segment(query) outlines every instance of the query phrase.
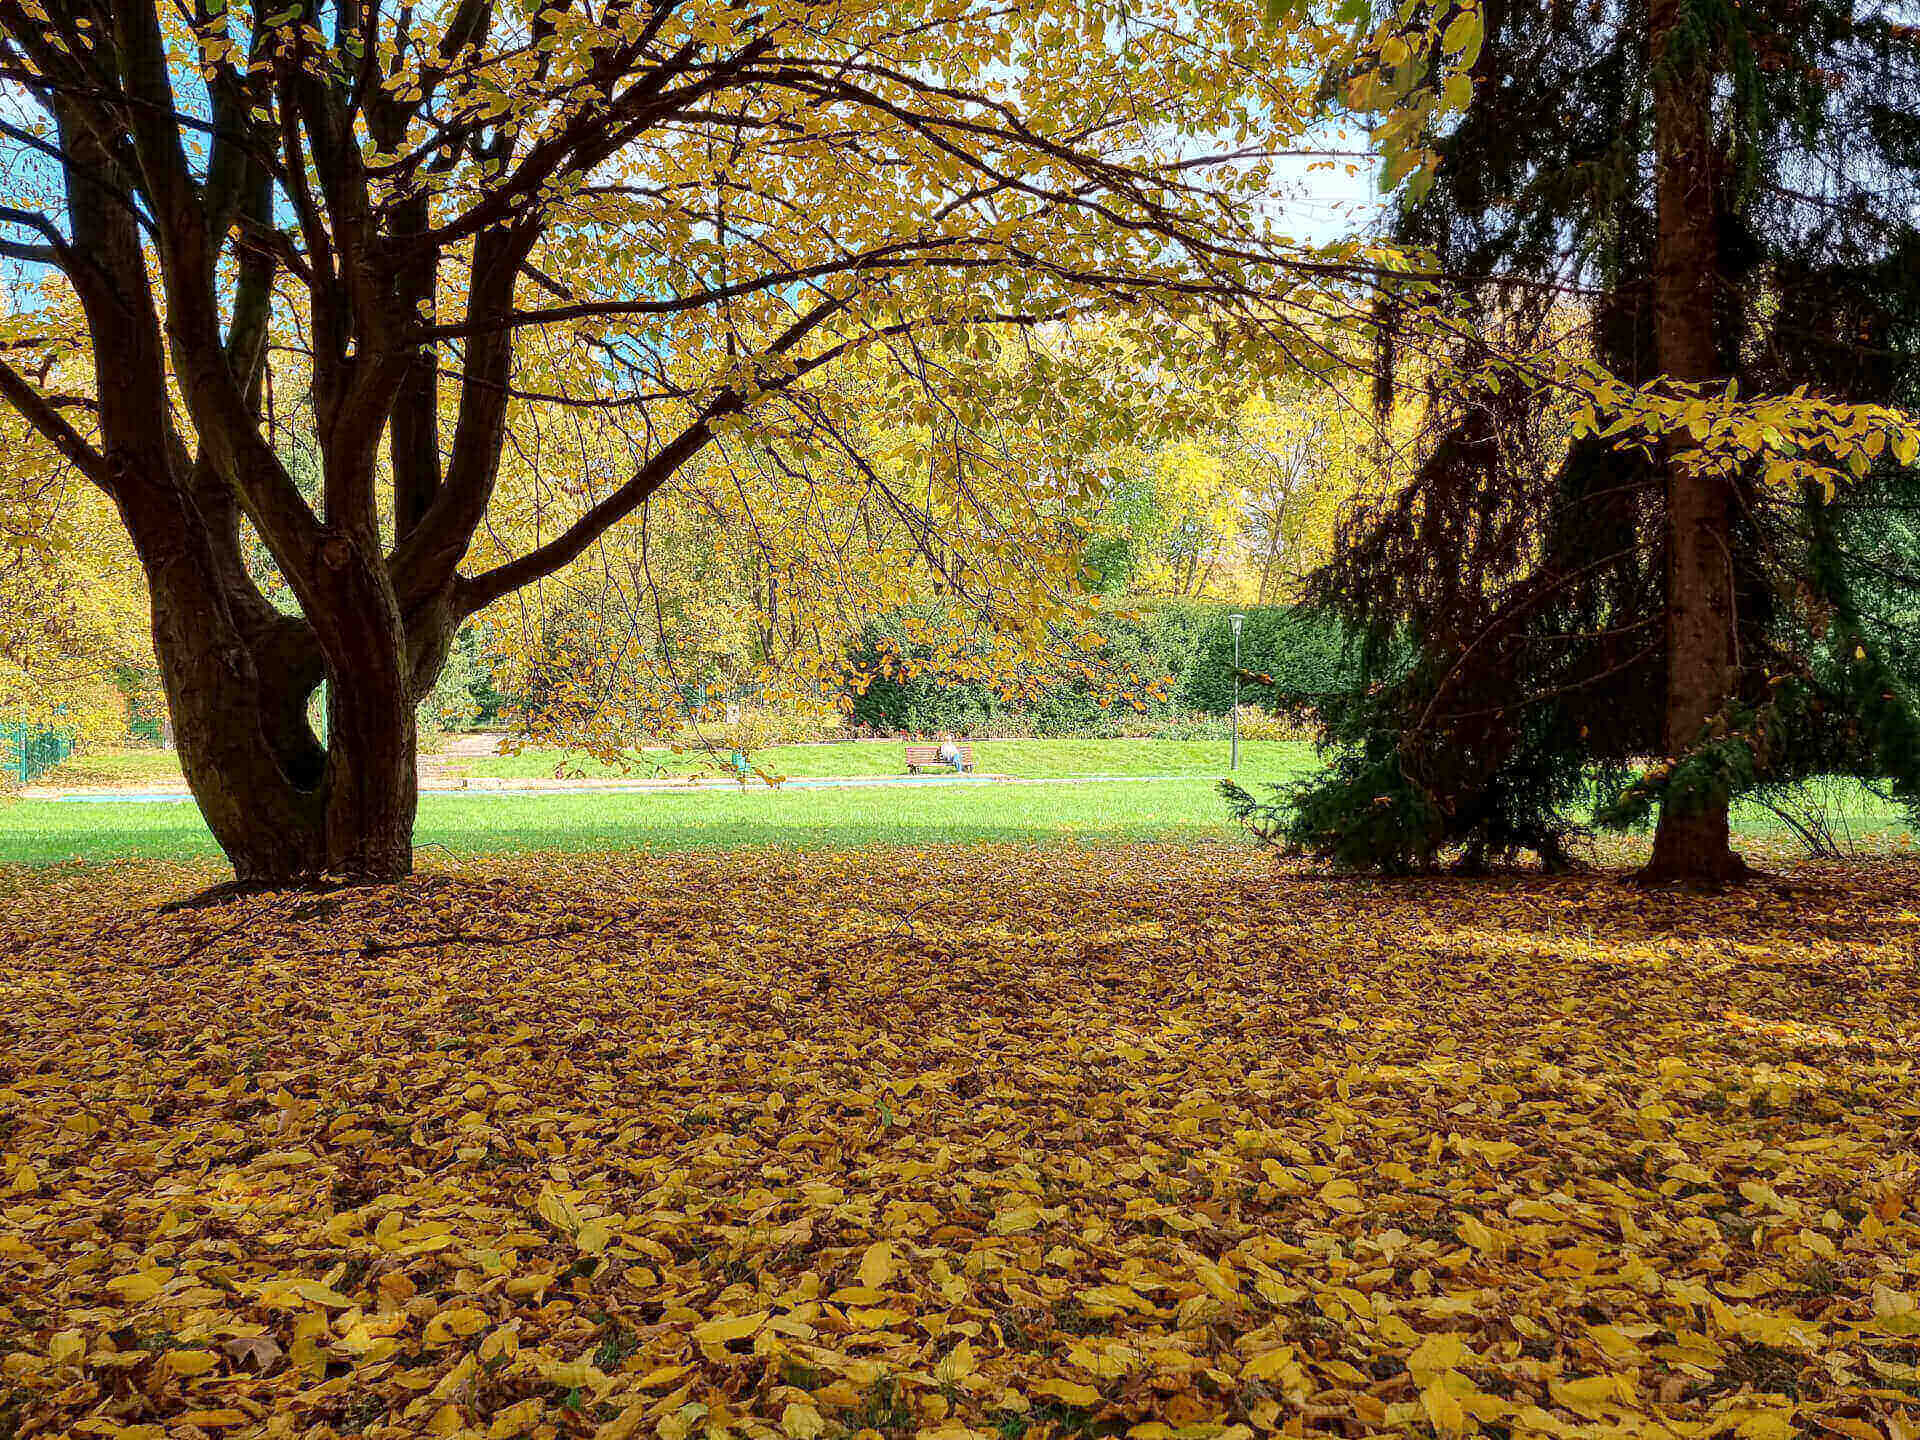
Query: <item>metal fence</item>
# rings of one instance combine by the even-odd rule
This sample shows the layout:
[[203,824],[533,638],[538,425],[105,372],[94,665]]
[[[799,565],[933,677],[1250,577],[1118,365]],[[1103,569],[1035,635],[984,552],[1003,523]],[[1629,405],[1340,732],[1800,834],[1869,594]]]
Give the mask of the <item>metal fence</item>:
[[72,732],[32,723],[0,721],[0,774],[23,785],[29,783],[47,770],[60,763],[73,753],[74,746]]

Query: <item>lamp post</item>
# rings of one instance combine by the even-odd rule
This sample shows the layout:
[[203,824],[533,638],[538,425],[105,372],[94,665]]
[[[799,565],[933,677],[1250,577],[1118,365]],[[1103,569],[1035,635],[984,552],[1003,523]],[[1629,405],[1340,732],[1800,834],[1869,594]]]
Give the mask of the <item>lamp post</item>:
[[1241,613],[1233,613],[1228,616],[1233,640],[1234,655],[1233,664],[1233,698],[1230,722],[1230,770],[1238,770],[1238,748],[1237,715],[1239,702],[1241,659],[1241,636],[1245,615]]

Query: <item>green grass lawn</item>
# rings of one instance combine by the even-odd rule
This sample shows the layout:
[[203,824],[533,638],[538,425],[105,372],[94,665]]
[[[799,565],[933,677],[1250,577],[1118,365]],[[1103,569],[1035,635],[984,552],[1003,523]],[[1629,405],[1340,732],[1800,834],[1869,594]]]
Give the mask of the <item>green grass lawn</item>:
[[[931,845],[988,841],[1049,843],[1142,840],[1217,840],[1235,837],[1213,785],[1225,768],[1220,746],[1200,741],[982,741],[976,752],[981,769],[1041,778],[1087,774],[1179,775],[1184,778],[1048,785],[930,784],[836,789],[733,789],[647,793],[433,794],[421,800],[417,842],[461,853],[757,846]],[[194,857],[218,852],[191,803],[0,802],[0,863],[40,864],[130,856]],[[899,741],[785,748],[763,754],[762,762],[793,777],[897,773]],[[1871,848],[1896,843],[1907,827],[1901,812],[1852,785],[1831,787],[1830,813],[1840,828]],[[1312,767],[1311,747],[1298,743],[1254,742],[1243,746],[1242,782],[1253,788],[1297,778]],[[159,751],[90,757],[93,773],[135,784],[156,780]],[[1749,803],[1735,815],[1740,833],[1788,848],[1790,839],[1778,818]],[[552,775],[553,762],[522,755],[488,763],[523,766],[519,773]]]
[[[1159,782],[1007,787],[980,784],[829,790],[769,790],[764,787],[706,793],[429,795],[421,799],[417,843],[463,853],[663,847],[922,845],[993,841],[1055,842],[1227,838],[1231,832],[1211,780],[1197,778]],[[216,854],[214,843],[192,804],[22,801],[0,806],[0,863],[38,864],[129,855],[179,857]]]
[[[1143,775],[1217,777],[1227,773],[1228,745],[1223,741],[1180,741],[1068,739],[980,741],[973,745],[977,770],[1031,779],[1083,775]],[[449,758],[448,768],[475,778],[548,779],[560,776],[610,780],[720,773],[726,757],[693,750],[648,749],[624,764],[604,764],[583,753],[531,747],[520,754]],[[881,776],[904,774],[904,744],[897,739],[769,747],[754,754],[754,761],[768,773],[792,778]],[[176,753],[145,749],[83,753],[50,771],[36,783],[46,786],[139,786],[181,780]],[[1246,741],[1241,746],[1242,766],[1249,774],[1296,773],[1310,764],[1312,747],[1304,742]]]

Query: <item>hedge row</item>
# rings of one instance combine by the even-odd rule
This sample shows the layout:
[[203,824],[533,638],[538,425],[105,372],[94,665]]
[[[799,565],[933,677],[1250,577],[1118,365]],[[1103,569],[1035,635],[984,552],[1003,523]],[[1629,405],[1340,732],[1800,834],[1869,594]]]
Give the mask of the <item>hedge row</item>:
[[[859,670],[879,676],[852,698],[852,720],[862,728],[891,732],[1107,737],[1124,733],[1209,734],[1230,709],[1234,694],[1233,641],[1228,617],[1235,607],[1215,602],[1176,601],[1153,604],[1135,619],[1103,618],[1096,626],[1107,642],[1097,649],[1099,674],[1080,674],[1081,666],[1040,663],[1011,678],[1020,694],[1009,700],[1002,686],[956,675],[977,652],[961,646],[958,667],[926,671],[933,647],[915,636],[938,615],[925,610],[901,611],[870,621],[849,656]],[[1337,690],[1347,683],[1352,669],[1342,630],[1326,617],[1292,607],[1253,606],[1242,609],[1241,669],[1276,683],[1242,685],[1241,702],[1278,714],[1291,701]],[[1057,647],[1062,656],[1079,652],[1064,632]],[[894,655],[909,660],[904,676],[886,662]]]

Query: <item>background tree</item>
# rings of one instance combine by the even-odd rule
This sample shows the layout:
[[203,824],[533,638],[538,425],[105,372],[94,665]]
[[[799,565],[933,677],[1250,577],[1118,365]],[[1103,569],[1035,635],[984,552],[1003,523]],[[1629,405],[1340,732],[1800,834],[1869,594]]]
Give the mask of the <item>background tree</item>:
[[1240,545],[1253,601],[1262,605],[1298,599],[1300,581],[1330,558],[1338,515],[1367,497],[1377,495],[1389,482],[1391,468],[1380,461],[1411,437],[1405,433],[1406,416],[1372,416],[1365,398],[1365,374],[1356,368],[1341,376],[1295,383],[1245,404],[1221,440],[1228,466],[1240,479],[1244,495]]
[[[1385,483],[1380,459],[1383,440],[1391,449],[1395,426],[1377,424],[1365,399],[1368,385],[1364,358],[1348,354],[1322,372],[1285,374],[1256,394],[1224,394],[1203,375],[1183,374],[1179,420],[1186,428],[1155,450],[1132,449],[1105,458],[1114,476],[1102,490],[1087,548],[1087,562],[1102,593],[1168,597],[1212,595],[1263,604],[1293,599],[1299,578],[1327,558],[1340,509]],[[1200,396],[1225,400],[1213,413],[1194,407],[1194,386]]]
[[151,691],[154,663],[148,638],[144,588],[138,563],[107,500],[78,478],[56,450],[15,415],[0,411],[0,446],[7,458],[0,476],[0,722],[25,722],[69,730],[81,741],[122,742],[136,710],[150,716],[157,698]]

